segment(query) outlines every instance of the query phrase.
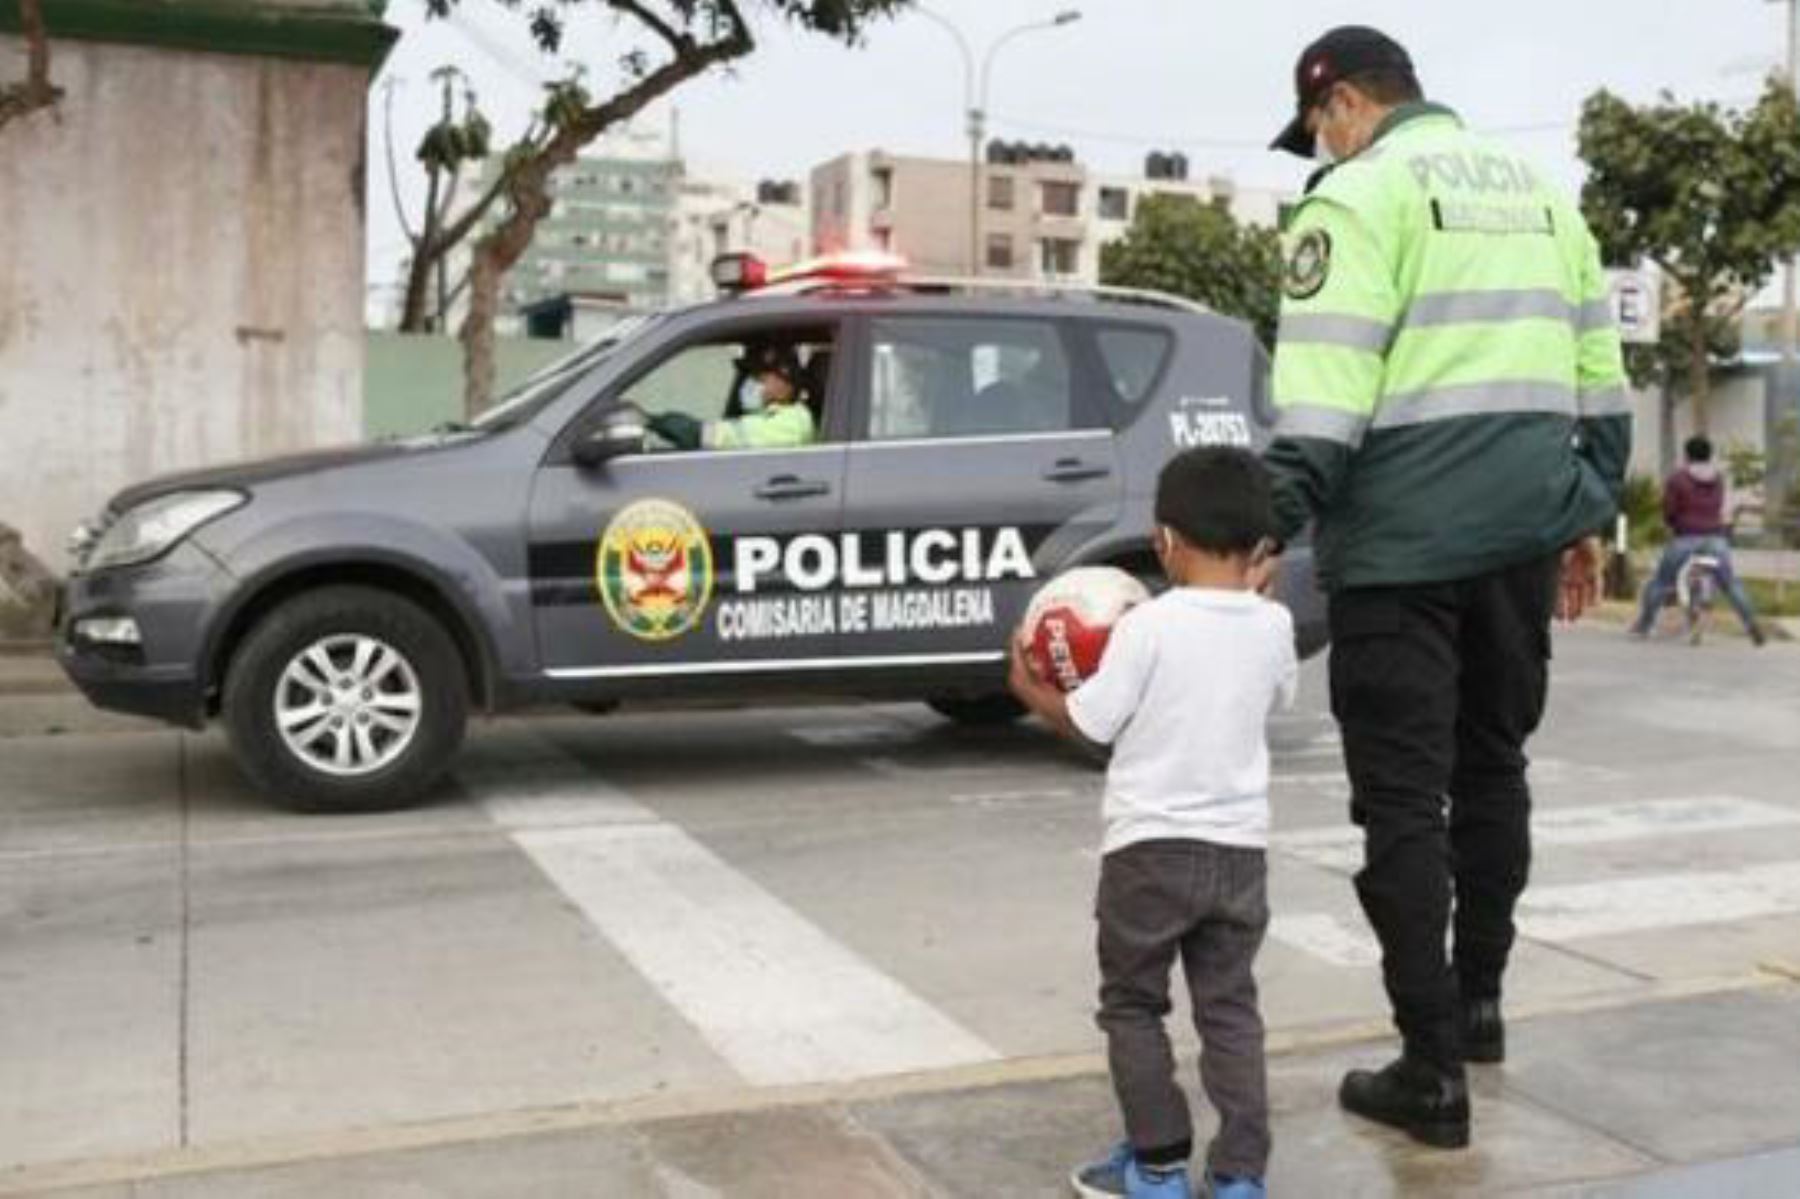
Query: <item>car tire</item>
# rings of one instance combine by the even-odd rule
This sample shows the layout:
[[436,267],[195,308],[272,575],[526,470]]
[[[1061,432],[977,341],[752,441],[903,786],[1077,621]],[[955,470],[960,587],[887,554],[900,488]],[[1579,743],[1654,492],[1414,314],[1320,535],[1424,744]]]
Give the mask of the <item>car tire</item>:
[[992,727],[1014,723],[1026,714],[1026,708],[1012,695],[1002,692],[975,696],[940,696],[925,701],[932,710],[958,724],[973,727]]
[[298,811],[340,813],[388,810],[413,804],[441,776],[461,742],[467,718],[468,682],[459,651],[444,626],[416,603],[380,589],[345,586],[309,591],[280,605],[256,623],[233,656],[225,678],[222,712],[237,762],[253,784],[286,806]]

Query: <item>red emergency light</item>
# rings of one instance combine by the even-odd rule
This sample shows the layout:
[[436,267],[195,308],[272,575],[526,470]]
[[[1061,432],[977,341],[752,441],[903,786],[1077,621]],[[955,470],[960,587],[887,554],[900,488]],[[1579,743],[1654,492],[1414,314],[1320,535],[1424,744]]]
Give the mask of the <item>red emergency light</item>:
[[790,284],[811,281],[830,283],[875,283],[896,281],[908,265],[902,257],[883,251],[847,251],[815,257],[772,270],[754,254],[740,253],[719,256],[712,264],[712,281],[724,292],[739,293],[777,284]]
[[758,288],[767,284],[768,276],[766,264],[759,258],[750,253],[731,253],[716,257],[711,264],[710,273],[715,286],[724,292],[735,293]]

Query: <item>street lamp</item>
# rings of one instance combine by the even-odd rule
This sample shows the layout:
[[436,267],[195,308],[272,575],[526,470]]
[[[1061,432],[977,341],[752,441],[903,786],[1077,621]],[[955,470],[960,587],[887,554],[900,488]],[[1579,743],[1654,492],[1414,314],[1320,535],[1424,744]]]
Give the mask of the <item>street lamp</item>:
[[992,66],[996,56],[1003,46],[1026,34],[1058,28],[1079,21],[1083,14],[1077,9],[1064,10],[1047,20],[1028,23],[1007,31],[991,43],[983,59],[978,79],[970,43],[957,26],[939,13],[919,7],[918,13],[948,31],[955,41],[964,63],[964,103],[970,147],[969,170],[968,272],[973,277],[982,273],[979,239],[981,196],[981,159]]

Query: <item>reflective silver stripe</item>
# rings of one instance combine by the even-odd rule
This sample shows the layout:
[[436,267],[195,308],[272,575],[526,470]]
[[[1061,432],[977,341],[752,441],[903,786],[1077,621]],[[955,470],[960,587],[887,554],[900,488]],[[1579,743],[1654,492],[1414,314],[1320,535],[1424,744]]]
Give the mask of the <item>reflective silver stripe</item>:
[[1577,415],[1576,396],[1573,389],[1558,383],[1514,380],[1459,385],[1384,396],[1371,425],[1381,429],[1475,416],[1521,413],[1545,413],[1573,417]]
[[1279,437],[1313,438],[1345,445],[1353,449],[1360,445],[1369,423],[1369,417],[1342,409],[1313,404],[1297,403],[1280,407],[1274,436]]
[[1577,399],[1579,415],[1585,418],[1605,417],[1631,414],[1630,394],[1622,384],[1578,392]]
[[1392,335],[1392,327],[1385,322],[1360,316],[1308,313],[1283,314],[1280,322],[1279,341],[1280,345],[1325,345],[1345,347],[1380,354],[1386,351]]
[[1574,325],[1580,315],[1577,307],[1554,289],[1504,289],[1492,290],[1444,292],[1421,296],[1414,300],[1404,319],[1404,325],[1408,328],[1475,322],[1499,322],[1526,319],[1551,319]]
[[1579,330],[1583,333],[1612,328],[1615,324],[1612,303],[1606,299],[1588,301],[1581,305],[1578,315]]

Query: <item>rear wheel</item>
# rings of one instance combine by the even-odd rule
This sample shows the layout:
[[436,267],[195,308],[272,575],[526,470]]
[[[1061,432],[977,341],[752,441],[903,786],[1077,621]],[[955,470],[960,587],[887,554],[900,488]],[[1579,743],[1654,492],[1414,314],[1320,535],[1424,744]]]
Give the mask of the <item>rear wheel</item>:
[[223,715],[238,762],[254,784],[290,807],[303,811],[344,812],[390,809],[412,803],[439,778],[461,741],[467,714],[467,680],[457,648],[440,622],[416,604],[392,593],[365,587],[332,587],[304,594],[276,608],[254,627],[233,658],[224,684]]
[[926,701],[933,711],[959,724],[978,727],[989,727],[1007,724],[1019,720],[1027,710],[1010,694],[997,692],[979,696],[939,696]]

